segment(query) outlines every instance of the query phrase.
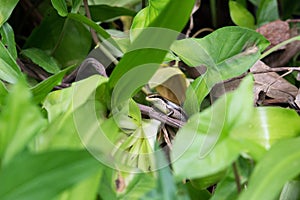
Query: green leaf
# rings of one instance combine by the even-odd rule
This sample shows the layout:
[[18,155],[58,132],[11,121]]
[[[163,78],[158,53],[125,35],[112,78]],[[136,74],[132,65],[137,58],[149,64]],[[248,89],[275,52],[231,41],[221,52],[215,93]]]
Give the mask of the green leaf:
[[278,8],[277,0],[261,0],[259,6],[258,5],[257,16],[257,26],[260,26],[266,23],[274,21],[278,19],[279,19],[279,15]]
[[57,200],[74,200],[91,199],[96,199],[98,195],[98,191],[100,186],[102,189],[103,182],[100,182],[99,180],[103,172],[103,170],[100,171],[94,175],[80,182],[68,190],[64,191],[60,196],[62,197],[54,199]]
[[60,70],[60,68],[57,62],[53,57],[48,55],[46,52],[40,49],[34,48],[28,48],[30,49],[25,49],[21,51],[21,54],[29,58],[36,64],[41,67],[46,71],[53,74],[58,73]]
[[3,163],[6,164],[16,155],[26,148],[28,142],[32,139],[35,134],[39,132],[41,128],[45,125],[45,121],[42,116],[38,108],[33,104],[29,90],[25,85],[25,83],[20,81],[15,85],[10,93],[5,99],[6,105],[4,106],[0,116],[0,143],[1,141],[0,150],[0,154],[3,159]]
[[135,17],[132,23],[132,28],[130,29],[134,29],[148,27],[159,15],[168,4],[170,2],[166,1],[153,1],[153,0],[149,2],[149,6],[148,6],[139,12]]
[[300,138],[293,138],[280,141],[272,147],[260,161],[254,169],[253,173],[250,178],[248,186],[246,191],[241,194],[238,200],[271,199],[275,199],[279,195],[282,188],[286,182],[297,176],[300,172],[300,153],[299,149],[300,143]]
[[18,2],[18,0],[0,0],[0,6],[1,4],[0,13],[0,27],[5,23],[10,16],[13,10],[17,4]]
[[4,107],[5,99],[5,98],[8,93],[7,89],[2,81],[0,81],[0,111],[2,111],[2,107]]
[[[155,72],[167,53],[172,42],[175,40],[179,33],[186,23],[189,17],[190,12],[195,2],[191,0],[184,1],[178,0],[168,0],[164,6],[157,8],[160,10],[160,14],[154,19],[150,15],[146,15],[143,17],[151,17],[152,19],[149,26],[154,28],[150,28],[144,29],[134,41],[127,52],[116,67],[110,77],[110,87],[114,87],[124,74],[129,71],[142,65],[150,63],[155,63],[143,68],[146,69],[147,67],[147,74],[143,73],[143,78],[142,82],[147,82]],[[122,84],[126,86],[133,84],[134,90],[141,85],[134,85],[134,83],[129,83],[126,82]],[[151,1],[149,10],[151,9],[152,3],[155,1]],[[133,92],[129,90],[130,95]],[[138,16],[134,17],[137,18]]]
[[232,20],[236,25],[253,29],[255,24],[255,20],[253,16],[244,6],[239,3],[235,1],[230,0],[229,3],[230,15]]
[[190,38],[181,40],[174,42],[171,48],[182,60],[190,66],[204,66],[208,69],[204,76],[195,81],[188,89],[188,95],[192,95],[192,99],[187,101],[184,106],[184,107],[189,115],[198,112],[201,102],[215,84],[224,80],[240,75],[245,72],[259,59],[260,51],[262,51],[268,46],[269,42],[261,35],[252,30],[240,27],[226,27],[217,30],[205,37],[201,39]]
[[55,86],[59,84],[62,80],[65,74],[69,71],[75,68],[75,64],[74,66],[71,66],[59,72],[36,85],[32,88],[31,89],[31,93],[32,91],[34,101],[38,103],[42,101],[54,87]]
[[103,22],[108,20],[112,20],[118,17],[123,16],[133,16],[137,13],[133,11],[125,8],[123,7],[114,7],[107,5],[96,5],[94,6],[89,6],[93,22],[94,21],[98,21]]
[[71,12],[73,13],[77,13],[79,9],[82,4],[82,0],[72,0],[72,7]]
[[101,169],[101,165],[85,151],[62,151],[47,152],[33,155],[31,154],[23,154],[13,160],[10,164],[3,168],[0,174],[0,179],[3,184],[0,189],[0,197],[2,200],[21,199],[25,200],[40,199],[51,199],[58,195],[59,193],[77,183],[78,183],[95,174]]
[[75,21],[68,18],[63,18],[58,15],[53,9],[43,20],[40,26],[34,30],[25,43],[24,48],[30,48],[34,47],[45,51],[51,56],[55,58],[60,64],[63,67],[69,66],[74,64],[78,64],[86,57],[90,50],[92,40],[90,33],[86,27],[80,23]]
[[200,111],[200,107],[202,102],[204,99],[208,94],[210,90],[207,85],[203,76],[200,76],[193,81],[187,89],[186,93],[186,97],[187,97],[184,103],[184,107],[183,107],[188,116],[190,116]]
[[149,174],[143,173],[137,173],[139,174],[135,174],[133,178],[129,183],[125,189],[124,193],[123,193],[117,197],[119,197],[119,199],[124,199],[125,197],[128,199],[140,199],[147,193],[154,188],[155,188],[156,184],[157,183],[155,178]]
[[204,65],[207,69],[207,83],[209,86],[214,83],[240,75],[250,68],[259,58],[260,54],[270,43],[261,35],[253,30],[240,27],[225,27],[215,31],[207,36],[201,39],[190,38],[177,41],[172,45],[171,49],[186,63],[191,66],[199,66]]
[[88,18],[84,16],[79,14],[69,13],[68,16],[68,18],[75,20],[79,22],[87,25],[91,27],[92,28],[105,39],[109,39],[110,38],[110,34],[107,33],[104,29]]
[[1,27],[0,32],[2,37],[2,41],[7,47],[8,51],[14,60],[18,59],[17,58],[17,54],[16,45],[14,37],[14,32],[11,26],[7,23],[6,23]]
[[53,6],[57,11],[59,15],[63,17],[67,16],[68,13],[66,1],[64,0],[51,0]]
[[1,58],[0,59],[0,79],[1,79],[9,83],[16,83],[19,78],[19,76],[17,72],[13,70],[13,68]]
[[244,127],[251,117],[253,112],[253,105],[252,101],[253,97],[252,91],[253,84],[252,77],[248,76],[243,81],[237,90],[232,93],[224,95],[219,99],[209,108],[200,113],[194,114],[189,120],[178,132],[173,143],[173,150],[171,154],[171,159],[173,162],[173,169],[178,180],[186,178],[192,179],[195,178],[204,178],[215,174],[227,169],[238,156],[241,151],[243,146],[237,141],[230,137],[230,133],[235,129],[239,127]]
[[275,143],[283,139],[295,137],[300,135],[300,118],[297,113],[293,110],[276,107],[259,107],[255,109],[255,110],[251,119],[248,123],[247,128],[243,127],[234,130],[230,135],[234,138],[251,140],[258,144],[266,149],[268,149]]
[[19,76],[21,75],[21,71],[19,67],[16,62],[16,61],[12,56],[8,50],[2,42],[0,42],[0,58],[4,60],[3,61],[9,65],[11,69],[5,69],[9,71],[14,71],[13,73],[18,75]]

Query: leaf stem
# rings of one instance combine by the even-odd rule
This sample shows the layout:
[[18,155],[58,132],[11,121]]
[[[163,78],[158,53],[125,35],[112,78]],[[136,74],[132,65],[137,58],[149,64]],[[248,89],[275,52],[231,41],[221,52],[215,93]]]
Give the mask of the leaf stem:
[[[100,41],[94,29],[90,28],[90,31],[94,42],[97,46],[100,42]],[[87,0],[83,0],[84,5],[86,14],[89,19],[91,20],[91,16],[90,11],[89,9]]]
[[263,53],[260,57],[260,59],[263,59],[264,58],[275,51],[284,46],[288,44],[297,40],[300,40],[300,35],[299,35],[297,36],[296,36],[282,42],[275,46],[271,48],[267,51]]
[[233,162],[232,166],[234,175],[237,188],[238,193],[242,192],[241,191],[241,184],[239,175],[237,167],[236,162]]

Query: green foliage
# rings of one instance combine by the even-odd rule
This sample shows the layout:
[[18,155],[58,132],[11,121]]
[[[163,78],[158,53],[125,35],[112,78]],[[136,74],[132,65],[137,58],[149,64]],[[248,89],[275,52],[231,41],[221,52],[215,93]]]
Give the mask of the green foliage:
[[5,23],[10,16],[13,10],[18,2],[18,0],[1,0],[0,3],[1,6],[2,4],[0,11],[0,27]]
[[255,21],[253,16],[244,6],[237,2],[231,0],[230,2],[229,0],[229,5],[231,18],[236,25],[238,25],[242,27],[254,28]]
[[[220,28],[202,38],[186,38],[179,40],[180,33],[187,25],[195,2],[191,0],[168,0],[164,1],[150,0],[145,8],[140,8],[143,4],[137,0],[99,0],[87,1],[91,16],[87,18],[83,0],[61,1],[53,0],[39,4],[31,14],[42,21],[28,35],[20,36],[14,23],[14,18],[9,19],[18,1],[0,0],[0,183],[0,199],[55,199],[60,200],[71,199],[86,200],[105,199],[189,199],[193,200],[244,199],[299,199],[299,173],[300,117],[294,110],[281,107],[253,107],[254,75],[246,75],[234,91],[227,92],[202,110],[201,106],[208,101],[208,96],[216,84],[245,74],[258,61],[288,43],[299,40],[299,36],[294,37],[263,53],[270,43],[265,38],[252,29],[279,18],[297,13],[297,5],[291,12],[279,13],[289,7],[280,0],[280,10],[275,0],[229,1],[230,17],[236,25]],[[158,102],[171,113],[162,113],[154,104],[151,108],[146,96],[155,92],[159,93]],[[206,68],[205,72],[191,80],[187,71],[181,70],[183,63],[190,69]],[[121,31],[120,23],[131,25],[129,32]],[[257,9],[256,13],[246,10],[249,2]],[[92,63],[82,62],[86,57],[97,59]],[[173,114],[182,110],[186,113],[177,118]],[[89,75],[90,70],[100,74]],[[217,1],[210,1],[211,5],[216,5]],[[174,98],[180,102],[174,106]],[[93,38],[90,29],[96,32]],[[106,70],[108,77],[101,72]]]

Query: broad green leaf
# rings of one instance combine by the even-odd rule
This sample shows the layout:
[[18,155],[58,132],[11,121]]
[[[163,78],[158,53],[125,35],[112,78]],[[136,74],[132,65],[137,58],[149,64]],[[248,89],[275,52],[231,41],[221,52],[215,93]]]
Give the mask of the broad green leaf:
[[283,139],[295,137],[300,135],[300,118],[297,113],[293,110],[276,107],[259,107],[255,109],[255,110],[253,115],[248,123],[247,127],[241,127],[234,130],[231,134],[232,138],[242,139],[246,139],[251,140],[265,148],[265,149],[269,149],[273,144]]
[[53,6],[57,11],[59,15],[63,17],[67,16],[68,13],[66,1],[64,0],[51,0]]
[[230,15],[232,20],[236,25],[253,29],[255,24],[255,20],[252,14],[241,4],[235,1],[231,0],[229,2]]
[[2,37],[2,41],[7,47],[8,51],[11,55],[14,60],[18,59],[17,58],[17,54],[16,45],[14,37],[14,32],[11,26],[7,23],[6,23],[1,27],[0,32]]
[[300,174],[300,153],[299,149],[300,143],[300,138],[293,138],[289,139],[283,140],[272,146],[271,148],[259,162],[255,168],[250,178],[247,190],[244,191],[238,199],[240,200],[275,199],[279,194],[285,183]]
[[279,19],[279,14],[277,0],[261,0],[259,6],[258,5],[257,16],[257,26],[260,26],[266,23],[274,21],[278,19]]
[[[189,115],[198,112],[201,102],[211,89],[213,85],[224,80],[240,75],[245,72],[259,59],[260,51],[262,51],[268,46],[269,42],[261,35],[252,30],[240,27],[226,27],[217,30],[209,35],[201,39],[190,38],[177,41],[173,43],[171,50],[175,53],[186,63],[190,66],[204,66],[208,69],[203,77],[199,77],[188,89],[189,95],[192,94],[193,100],[189,100],[185,103],[184,107]],[[196,97],[198,100],[194,101]]]
[[24,82],[20,81],[13,88],[7,96],[5,102],[6,103],[1,112],[0,117],[0,143],[1,141],[0,150],[0,154],[3,159],[1,163],[6,164],[16,155],[25,149],[28,143],[33,137],[37,133],[38,133],[45,124],[45,121],[42,116],[38,108],[33,104],[29,90],[26,86]]
[[48,116],[49,121],[53,121],[57,117],[62,114],[71,114],[70,112],[74,111],[84,104],[89,100],[91,95],[95,93],[95,91],[100,85],[105,83],[107,80],[106,78],[98,75],[94,75],[86,79],[74,83],[71,87],[49,93],[45,100],[44,99],[43,107],[47,110]]
[[139,12],[135,17],[132,23],[132,25],[131,29],[141,28],[148,27],[158,16],[168,4],[168,1],[159,1],[151,0],[153,1],[149,1],[149,6],[148,6]]
[[51,56],[50,56],[44,51],[40,49],[34,48],[28,48],[30,49],[25,49],[21,51],[21,54],[32,60],[34,63],[41,67],[46,71],[52,74],[55,74],[59,72],[60,70],[60,68],[56,60]]
[[17,5],[18,1],[19,0],[0,0],[0,6],[1,4],[0,13],[0,27],[7,21],[16,5]]
[[97,22],[98,21],[103,22],[108,20],[112,20],[118,17],[123,16],[133,16],[137,13],[133,11],[125,8],[123,7],[115,7],[107,5],[96,5],[94,6],[89,6],[92,18],[92,20]]
[[31,93],[32,91],[34,101],[38,103],[42,101],[49,93],[53,88],[55,86],[59,84],[62,80],[65,74],[69,71],[75,67],[76,66],[71,66],[55,74],[31,88]]
[[99,187],[103,188],[103,184],[105,183],[99,181],[99,180],[102,175],[104,170],[99,170],[99,172],[92,176],[80,182],[71,188],[67,190],[66,190],[58,197],[52,200],[81,200],[83,199],[92,200],[97,198],[98,194]]
[[250,76],[244,80],[236,91],[232,93],[224,95],[219,99],[209,108],[200,113],[194,114],[189,120],[178,132],[173,143],[173,150],[171,154],[171,159],[173,162],[173,167],[177,180],[188,178],[190,179],[197,178],[204,178],[215,174],[227,169],[238,156],[241,150],[243,145],[229,136],[233,130],[239,127],[244,127],[251,117],[252,115],[253,105],[252,101],[253,97],[252,91],[253,84],[252,77]]
[[[171,44],[176,38],[181,30],[185,25],[189,17],[190,12],[194,4],[194,1],[190,0],[183,1],[179,0],[168,0],[163,7],[157,8],[161,11],[159,15],[152,20],[148,27],[154,27],[150,28],[145,27],[139,35],[134,41],[130,47],[129,51],[126,53],[114,70],[110,78],[110,87],[114,87],[123,75],[127,72],[142,65],[150,63],[155,63],[143,68],[146,69],[147,67],[147,75],[145,72],[143,75],[143,80],[148,81],[158,68],[159,65],[163,60],[168,51]],[[134,85],[134,90],[141,85]],[[149,5],[151,8],[151,5],[155,1],[151,1]],[[126,86],[128,83],[123,84]],[[132,94],[132,91],[128,92]]]
[[1,79],[9,83],[15,83],[17,82],[19,78],[19,74],[15,71],[14,71],[12,67],[1,58],[0,59],[0,79]]
[[15,159],[8,165],[3,168],[0,174],[0,179],[3,184],[0,189],[0,197],[2,200],[21,199],[25,200],[40,199],[52,199],[64,190],[97,173],[101,169],[101,165],[88,153],[85,151],[71,151],[64,150],[60,151],[55,151],[38,154],[23,154]]
[[11,70],[16,71],[14,72],[20,76],[21,72],[21,71],[19,67],[16,62],[16,61],[5,46],[1,41],[0,44],[0,58],[6,63],[10,66]]
[[29,48],[37,48],[46,51],[48,54],[56,59],[62,67],[71,66],[69,65],[78,64],[86,57],[90,50],[92,39],[89,30],[82,24],[68,18],[63,18],[58,15],[53,9],[43,20],[40,26],[35,29],[29,37],[24,45],[24,49]]
[[215,31],[204,38],[198,39],[192,38],[176,41],[171,48],[184,62],[191,66],[199,66],[204,65],[207,69],[207,81],[209,86],[217,82],[237,76],[243,73],[247,70],[259,59],[260,53],[262,51],[269,45],[269,42],[261,35],[253,30],[240,27],[225,27]]

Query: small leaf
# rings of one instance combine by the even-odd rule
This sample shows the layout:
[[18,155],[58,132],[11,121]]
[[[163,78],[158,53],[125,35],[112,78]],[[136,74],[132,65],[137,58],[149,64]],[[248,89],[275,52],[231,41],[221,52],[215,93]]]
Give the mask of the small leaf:
[[66,1],[64,0],[51,0],[53,6],[57,11],[59,15],[63,17],[67,16],[68,13]]
[[75,64],[74,66],[70,66],[70,67],[63,70],[55,74],[31,88],[31,89],[33,96],[34,101],[38,103],[42,101],[49,93],[53,88],[55,86],[59,84],[62,80],[65,74],[69,71],[75,67]]
[[16,61],[12,56],[3,43],[0,40],[0,56],[1,56],[0,58],[3,59],[4,62],[8,64],[11,69],[6,69],[10,71],[16,71],[13,73],[15,73],[19,76],[21,75],[21,71],[19,67],[16,62]]
[[72,0],[72,7],[71,12],[73,13],[77,13],[79,9],[82,4],[82,0]]
[[56,60],[52,57],[47,54],[47,53],[40,49],[34,48],[28,48],[30,49],[25,49],[21,51],[21,54],[29,58],[36,64],[43,68],[46,71],[50,73],[54,74],[60,71],[60,68]]
[[2,41],[7,47],[8,51],[11,55],[14,60],[18,59],[17,58],[17,54],[16,45],[14,37],[14,32],[11,26],[7,23],[6,23],[1,27],[0,31],[2,36]]
[[0,57],[0,79],[1,79],[9,83],[16,83],[19,78],[19,76],[17,72],[13,70],[13,68],[2,59]]
[[101,169],[101,165],[88,153],[85,151],[65,151],[55,151],[38,154],[23,154],[15,159],[8,165],[3,168],[0,174],[0,181],[3,183],[0,188],[0,197],[2,200],[21,199],[25,200],[40,199],[52,199],[64,190],[81,181],[97,173]]
[[230,0],[229,3],[230,14],[231,18],[236,25],[243,27],[245,27],[253,29],[255,23],[253,15],[247,10],[244,6],[237,2],[232,0]]
[[266,23],[274,21],[278,19],[279,19],[279,15],[278,8],[277,0],[261,0],[258,7],[257,14],[257,25],[260,26]]
[[247,189],[241,195],[238,199],[240,200],[275,199],[279,195],[282,188],[286,182],[299,175],[300,171],[299,164],[300,166],[300,153],[299,149],[300,143],[300,138],[293,138],[280,141],[272,147],[260,161],[254,169],[253,174],[251,175]]
[[0,11],[0,27],[5,23],[10,16],[13,10],[17,4],[18,2],[18,0],[0,0],[0,6],[1,4]]

